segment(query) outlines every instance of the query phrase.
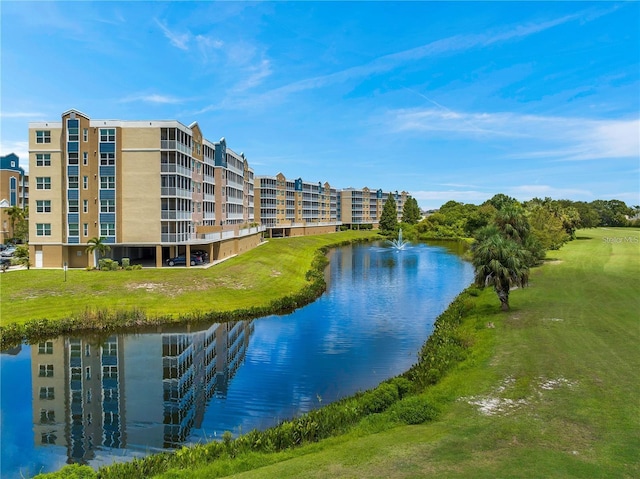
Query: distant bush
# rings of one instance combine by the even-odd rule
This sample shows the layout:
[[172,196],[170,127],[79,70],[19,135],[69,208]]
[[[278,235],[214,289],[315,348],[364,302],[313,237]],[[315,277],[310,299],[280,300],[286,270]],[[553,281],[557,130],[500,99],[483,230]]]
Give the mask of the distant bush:
[[109,258],[101,258],[98,262],[98,269],[102,271],[115,271],[119,269],[119,263]]

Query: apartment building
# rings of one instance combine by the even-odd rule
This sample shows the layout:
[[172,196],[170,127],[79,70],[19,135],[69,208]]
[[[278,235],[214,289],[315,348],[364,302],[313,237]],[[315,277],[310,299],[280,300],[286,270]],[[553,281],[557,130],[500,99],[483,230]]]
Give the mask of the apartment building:
[[95,459],[122,456],[122,450],[139,451],[173,449],[179,447],[201,427],[207,405],[213,397],[225,397],[229,384],[244,359],[254,327],[252,320],[212,324],[203,330],[177,333],[173,332],[121,336],[113,335],[100,342],[77,338],[59,338],[42,342],[31,347],[33,427],[35,447],[57,446],[56,451],[66,451],[66,463],[85,463]]
[[131,262],[161,267],[167,258],[182,254],[188,256],[195,250],[204,250],[213,261],[248,250],[260,243],[263,229],[254,224],[254,173],[245,157],[228,148],[224,137],[216,142],[205,139],[197,122],[187,126],[175,120],[129,121],[117,120],[95,120],[76,110],[70,110],[62,114],[61,121],[29,123],[29,169],[36,186],[32,193],[30,217],[30,256],[35,267],[85,267],[93,265],[93,258],[85,252],[88,240],[97,236],[111,247],[110,256],[115,259],[129,258]]
[[383,192],[383,189],[373,190],[366,187],[361,189],[349,188],[339,190],[338,215],[339,219],[343,225],[348,225],[352,228],[358,228],[366,224],[377,229],[384,205],[391,194],[396,203],[397,220],[401,220],[405,202],[411,196],[406,192]]
[[19,157],[13,153],[0,157],[0,243],[4,243],[15,236],[13,230],[14,226],[11,219],[5,211],[15,206],[24,209],[28,206],[29,195],[28,186],[28,177],[23,168],[19,166]]
[[266,227],[269,237],[284,237],[335,232],[340,224],[337,214],[337,205],[338,191],[327,182],[320,182],[314,183],[305,181],[301,178],[293,179],[288,179],[280,172],[277,176],[258,176],[255,180],[255,201],[258,206],[255,211],[255,220]]

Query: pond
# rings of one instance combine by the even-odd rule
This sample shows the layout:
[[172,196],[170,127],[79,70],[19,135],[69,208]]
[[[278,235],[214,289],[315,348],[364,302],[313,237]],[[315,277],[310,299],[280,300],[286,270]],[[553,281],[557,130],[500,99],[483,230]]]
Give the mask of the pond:
[[150,334],[114,335],[99,342],[85,337],[62,337],[1,354],[1,441],[0,478],[13,479],[56,470],[71,462],[85,463],[95,467],[189,444],[218,439],[228,430],[235,435],[255,429],[263,429],[356,392],[366,390],[408,369],[417,360],[417,353],[432,331],[434,320],[473,279],[472,267],[445,247],[414,243],[400,252],[379,243],[341,247],[332,251],[327,272],[328,291],[313,303],[290,314],[181,330],[173,329]]

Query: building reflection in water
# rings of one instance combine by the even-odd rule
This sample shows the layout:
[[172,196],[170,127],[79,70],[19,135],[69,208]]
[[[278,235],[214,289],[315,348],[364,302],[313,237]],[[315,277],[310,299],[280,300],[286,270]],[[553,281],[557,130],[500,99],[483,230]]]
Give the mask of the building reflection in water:
[[188,332],[111,336],[99,344],[82,338],[61,338],[43,342],[31,348],[34,439],[37,448],[51,445],[66,446],[68,463],[87,463],[111,449],[149,452],[178,447],[187,441],[192,428],[200,428],[208,401],[214,396],[225,397],[229,382],[244,359],[253,327],[253,321],[240,321],[213,325],[205,330]]

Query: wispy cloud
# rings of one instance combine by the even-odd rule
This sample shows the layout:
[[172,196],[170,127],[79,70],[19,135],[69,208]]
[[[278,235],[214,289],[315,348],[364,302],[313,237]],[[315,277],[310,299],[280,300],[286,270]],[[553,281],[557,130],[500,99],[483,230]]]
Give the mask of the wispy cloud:
[[611,120],[525,115],[509,112],[487,113],[463,112],[440,108],[428,109],[396,110],[388,114],[389,128],[395,132],[440,133],[441,138],[458,138],[462,137],[485,141],[509,139],[512,143],[512,149],[518,153],[509,154],[507,158],[543,158],[565,160],[582,160],[628,158],[640,158],[640,119]]
[[124,98],[119,101],[123,103],[140,102],[160,104],[179,104],[185,102],[186,100],[165,95],[155,94],[140,94],[138,95],[132,95]]
[[560,188],[547,185],[539,185],[522,185],[506,188],[504,193],[522,200],[527,200],[536,197],[542,198],[547,197],[558,198],[593,198],[592,192],[588,190],[575,188]]
[[45,115],[41,113],[31,112],[9,112],[3,111],[1,112],[0,113],[0,118],[27,118],[31,119],[35,118],[42,117]]
[[159,20],[155,19],[156,24],[158,25],[163,32],[166,38],[168,38],[171,44],[176,47],[182,50],[188,50],[189,46],[188,45],[192,38],[191,32],[181,33],[175,32],[171,30],[163,23]]
[[229,108],[234,109],[243,109],[249,107],[255,107],[281,101],[291,94],[369,77],[373,75],[391,71],[400,66],[428,58],[441,55],[449,55],[489,46],[497,43],[521,39],[575,20],[590,20],[607,12],[595,14],[591,11],[585,11],[547,21],[514,26],[490,33],[457,35],[434,41],[427,44],[402,51],[378,57],[367,63],[324,75],[307,78],[289,83],[261,94],[242,98],[235,98],[231,101],[223,101],[218,104],[207,107],[205,111]]

